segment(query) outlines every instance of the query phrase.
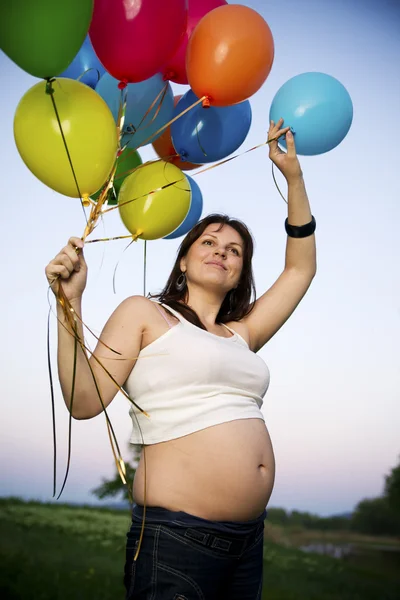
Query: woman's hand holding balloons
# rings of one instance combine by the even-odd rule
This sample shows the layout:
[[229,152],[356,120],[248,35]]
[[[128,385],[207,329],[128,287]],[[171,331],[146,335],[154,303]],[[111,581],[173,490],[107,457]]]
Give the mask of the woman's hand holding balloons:
[[70,302],[81,297],[86,286],[87,276],[87,265],[82,252],[84,244],[80,238],[76,237],[71,237],[67,244],[45,268],[46,277],[53,292],[57,294],[59,286],[59,281],[61,278],[64,294]]
[[[269,143],[269,156],[271,160],[281,172],[289,183],[302,177],[302,170],[298,159],[293,135],[289,127],[281,128],[284,122],[282,118],[276,124],[271,119],[268,135],[268,140],[275,140],[270,142]],[[285,136],[287,148],[287,153],[281,150],[278,144],[278,140],[281,136]]]

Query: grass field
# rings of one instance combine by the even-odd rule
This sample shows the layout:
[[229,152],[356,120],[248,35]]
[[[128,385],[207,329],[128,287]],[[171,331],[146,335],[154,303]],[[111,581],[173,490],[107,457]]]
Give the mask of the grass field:
[[[124,543],[130,520],[129,514],[112,510],[21,502],[14,499],[0,499],[0,599],[5,600],[27,599],[44,600],[123,600],[122,572],[124,561]],[[332,558],[302,552],[291,546],[295,537],[301,535],[300,530],[289,532],[267,526],[264,554],[264,579],[263,600],[400,600],[400,575],[397,570],[384,570],[376,560],[365,567]],[[382,541],[371,538],[370,542]],[[308,531],[306,537],[310,539]]]

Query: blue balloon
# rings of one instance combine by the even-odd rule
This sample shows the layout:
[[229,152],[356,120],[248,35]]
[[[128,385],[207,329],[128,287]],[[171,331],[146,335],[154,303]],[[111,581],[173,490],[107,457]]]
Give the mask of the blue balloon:
[[[78,53],[65,71],[58,76],[77,80],[78,78],[83,83],[94,89],[102,76],[105,72],[105,69],[97,57],[94,50],[88,35],[87,35]],[[80,77],[83,73],[84,75]]]
[[203,209],[203,200],[201,191],[196,181],[186,174],[185,174],[190,184],[191,190],[191,203],[189,211],[186,217],[180,226],[173,232],[163,239],[174,239],[184,235],[190,231],[199,220]]
[[[126,108],[123,130],[122,145],[128,144],[132,148],[138,147],[151,136],[153,137],[147,141],[145,145],[150,143],[162,134],[153,135],[172,118],[174,106],[173,92],[170,84],[164,81],[162,75],[159,73],[148,79],[137,83],[128,84],[126,88],[127,93]],[[96,91],[105,101],[109,107],[116,121],[117,121],[121,98],[121,92],[118,86],[119,81],[108,73],[104,73],[96,87]],[[147,112],[157,98],[158,98],[148,115],[144,118]]]
[[[171,125],[171,136],[174,147],[182,159],[197,164],[210,163],[224,158],[236,150],[244,141],[249,131],[252,119],[251,105],[247,100],[241,103],[230,106],[203,108],[201,104],[190,110]],[[191,89],[178,102],[174,111],[174,117],[178,115],[184,110],[194,104],[198,99]]]
[[[340,144],[349,131],[353,117],[353,105],[349,94],[344,86],[335,78],[327,74],[316,72],[307,72],[294,77],[289,80],[279,89],[272,102],[269,118],[276,123],[282,116],[284,120],[283,127],[290,126],[294,134],[297,153],[301,155],[315,155],[322,154],[331,150]],[[280,139],[279,143],[286,147],[285,141]]]

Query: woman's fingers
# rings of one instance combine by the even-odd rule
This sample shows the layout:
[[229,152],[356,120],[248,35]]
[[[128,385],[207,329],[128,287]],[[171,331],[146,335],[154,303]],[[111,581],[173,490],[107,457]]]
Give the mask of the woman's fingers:
[[58,275],[63,279],[67,279],[70,277],[71,273],[71,272],[66,266],[60,265],[55,265],[53,271],[54,275]]
[[71,237],[68,242],[68,246],[69,245],[75,250],[76,248],[83,249],[84,245],[84,243],[81,238],[75,237]]
[[[284,135],[290,130],[290,126],[289,126],[282,128],[281,127],[283,123],[283,119],[281,118],[276,125],[275,125],[274,121],[271,121],[270,124],[268,139],[273,139],[277,138],[277,139]],[[270,142],[273,143],[278,143],[276,142]]]
[[[59,278],[63,279],[67,279],[70,277],[70,273],[66,267],[62,265],[58,265],[49,263],[45,270],[46,277],[50,286],[52,286],[55,292],[57,288],[58,290],[57,281]],[[56,287],[53,287],[55,285],[56,283]]]
[[271,119],[270,124],[270,128],[268,134],[269,145],[270,151],[270,156],[276,154],[282,154],[283,152],[278,144],[278,139],[285,135],[290,130],[290,126],[282,128],[281,127],[284,122],[282,118],[275,124]]
[[79,250],[79,255],[72,245],[68,244],[60,253],[59,256],[62,263],[66,266],[72,265],[71,266],[72,269],[79,270],[80,264],[81,250]]
[[71,237],[66,245],[47,266],[45,270],[47,278],[50,284],[54,283],[55,279],[60,276],[63,279],[68,279],[74,271],[79,271],[81,267],[82,262],[84,262],[82,251],[84,244],[80,238],[76,237]]

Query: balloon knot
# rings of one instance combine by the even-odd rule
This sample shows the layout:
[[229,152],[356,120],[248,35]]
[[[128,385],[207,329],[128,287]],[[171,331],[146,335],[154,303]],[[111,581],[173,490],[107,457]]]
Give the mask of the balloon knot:
[[126,88],[128,84],[128,80],[126,79],[122,79],[118,84],[118,89],[122,90]]
[[132,235],[133,241],[135,241],[136,242],[140,236],[141,235],[143,234],[143,230],[139,229],[138,229],[136,233]]
[[202,107],[205,108],[210,108],[211,104],[211,100],[209,96],[206,96],[202,102]]
[[53,89],[52,85],[55,80],[55,78],[46,78],[46,86],[45,93],[51,95],[54,93],[54,89]]
[[176,75],[174,71],[172,70],[166,70],[163,76],[163,81],[168,81],[173,79]]

